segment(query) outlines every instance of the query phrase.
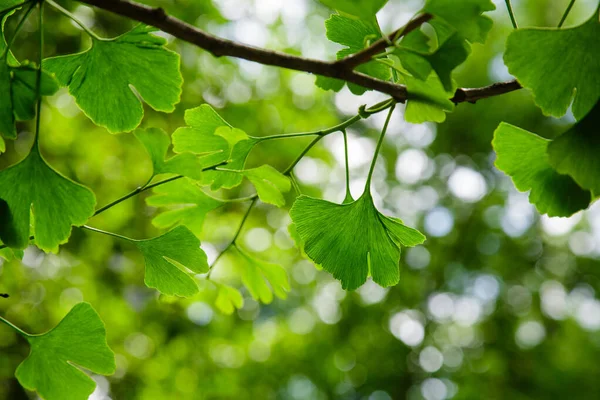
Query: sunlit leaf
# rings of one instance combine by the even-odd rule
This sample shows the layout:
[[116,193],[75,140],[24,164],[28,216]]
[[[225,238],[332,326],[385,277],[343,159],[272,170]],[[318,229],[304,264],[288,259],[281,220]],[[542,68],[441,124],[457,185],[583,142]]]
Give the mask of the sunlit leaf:
[[244,303],[243,298],[240,292],[236,289],[230,286],[224,284],[218,283],[214,283],[217,287],[217,295],[215,301],[215,306],[223,313],[227,315],[231,315],[235,310],[243,307]]
[[30,226],[30,215],[34,218],[33,228],[35,244],[44,251],[57,252],[60,244],[65,243],[71,234],[71,226],[81,226],[93,215],[95,206],[95,196],[91,190],[65,177],[50,167],[40,154],[38,146],[34,145],[29,154],[24,160],[0,172],[0,239],[9,246],[16,249],[23,249],[29,244]]
[[143,144],[151,159],[153,166],[153,176],[166,173],[178,174],[196,179],[201,179],[203,166],[195,155],[188,153],[180,154],[165,160],[170,143],[169,137],[163,130],[156,128],[150,128],[148,129],[139,129],[135,131],[135,135],[139,141]]
[[534,204],[540,213],[544,213],[550,216],[568,216],[580,210],[587,208],[591,200],[591,193],[579,187],[575,181],[568,175],[562,175],[555,171],[549,163],[546,151],[550,141],[527,131],[506,123],[501,123],[495,132],[492,144],[497,156],[495,163],[496,167],[511,177],[516,188],[521,191],[526,191],[530,190],[529,201]]
[[191,296],[198,292],[198,287],[194,279],[184,269],[197,273],[204,273],[208,271],[208,266],[206,254],[200,247],[200,242],[192,232],[183,226],[179,226],[160,236],[151,239],[134,241],[137,246],[143,254],[146,264],[145,283],[148,287],[155,288],[163,294],[187,297]]
[[427,0],[425,5],[422,11],[433,15],[443,20],[462,36],[471,42],[475,42],[484,43],[493,23],[492,19],[482,13],[492,11],[496,8],[494,4],[491,0]]
[[44,60],[43,65],[45,69],[55,74],[61,84],[69,87],[69,92],[74,96],[79,107],[98,125],[106,127],[112,133],[131,131],[139,125],[143,116],[142,104],[130,86],[132,86],[145,102],[157,111],[171,112],[179,101],[183,81],[179,69],[179,55],[165,48],[166,39],[149,34],[157,29],[144,25],[139,25],[130,31],[116,38],[108,40],[93,39],[91,48],[84,52],[76,54],[54,57]]
[[318,0],[323,4],[333,9],[362,18],[368,18],[374,16],[389,0]]
[[85,400],[91,395],[97,385],[81,368],[89,370],[97,374],[108,375],[115,373],[115,355],[107,345],[105,328],[103,322],[93,308],[87,303],[78,303],[72,309],[54,329],[44,334],[36,335],[24,334],[31,347],[29,356],[19,365],[15,374],[21,385],[27,389],[36,391],[43,398],[47,400]]
[[237,247],[241,259],[239,267],[243,283],[247,288],[253,298],[256,300],[266,304],[271,303],[273,299],[273,293],[278,297],[284,299],[287,297],[287,293],[290,289],[290,286],[286,270],[281,265],[266,262],[258,259],[252,256],[241,248]]
[[[337,58],[341,59],[360,51],[376,40],[381,38],[381,34],[377,26],[375,21],[365,21],[340,15],[333,15],[325,22],[327,38],[334,42],[345,46],[345,48],[337,52]],[[358,66],[356,70],[379,79],[386,80],[391,77],[390,67],[375,61],[371,61]],[[329,90],[340,91],[345,82],[336,79],[323,77],[317,77],[316,85],[325,90]],[[348,86],[353,93],[359,95],[368,90],[355,84],[349,83]]]
[[225,202],[208,195],[197,185],[189,180],[182,179],[153,188],[154,194],[146,199],[147,204],[154,207],[164,207],[166,209],[155,217],[152,222],[157,228],[169,228],[177,224],[185,225],[195,234],[198,236],[202,233],[202,227],[207,213],[217,208],[222,206]]
[[242,171],[244,176],[249,179],[256,189],[259,198],[262,202],[272,204],[276,206],[281,207],[285,205],[285,200],[283,193],[289,192],[291,188],[291,183],[290,179],[269,165],[263,165],[259,167]]
[[557,172],[571,176],[582,188],[592,191],[594,193],[600,193],[600,100],[586,116],[564,133],[549,144],[547,150],[550,164],[555,168]]
[[[217,114],[211,106],[205,104],[198,107],[186,110],[185,117],[186,127],[178,128],[173,134],[172,138],[175,152],[189,152],[199,155],[202,165],[206,167],[221,163],[226,163],[222,168],[234,170],[243,170],[248,154],[257,142],[257,139],[249,136],[240,129],[233,128]],[[210,184],[213,190],[221,188],[233,188],[241,183],[243,176],[238,173],[211,170],[203,172],[202,184]]]
[[400,220],[388,217],[378,212],[374,205],[370,192],[366,191],[359,199],[351,203],[341,205],[306,196],[299,196],[290,211],[290,215],[296,227],[297,233],[304,245],[304,250],[311,260],[322,267],[340,281],[344,289],[353,290],[364,284],[368,276],[372,276],[375,282],[385,287],[397,284],[399,279],[400,246],[410,247],[423,243],[426,238],[419,231],[405,226]]
[[545,114],[559,117],[565,114],[572,101],[572,113],[578,121],[592,109],[600,97],[600,39],[600,30],[599,11],[597,10],[588,21],[579,26],[566,29],[540,28],[530,28],[514,30],[508,37],[504,60],[511,74],[515,76],[522,85],[532,91],[535,102]]

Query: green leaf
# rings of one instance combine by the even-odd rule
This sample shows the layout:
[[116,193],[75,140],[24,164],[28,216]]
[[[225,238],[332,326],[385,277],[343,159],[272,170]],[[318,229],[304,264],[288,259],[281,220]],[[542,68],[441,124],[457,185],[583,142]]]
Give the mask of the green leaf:
[[462,36],[471,42],[475,42],[484,43],[493,23],[492,19],[482,14],[488,11],[492,11],[496,8],[492,1],[488,0],[427,0],[422,12],[431,14],[449,24],[457,32]]
[[352,15],[362,18],[367,17],[373,17],[389,0],[318,0],[323,4],[333,9]]
[[[37,67],[32,63],[26,61],[22,64],[15,58],[11,51],[8,51],[5,58],[0,60],[0,135],[10,139],[15,139],[17,135],[15,120],[29,120],[35,116],[35,108],[37,96]],[[58,89],[58,82],[45,71],[42,71],[40,83],[40,92],[42,96],[48,96],[54,94]],[[10,12],[3,17],[1,23],[2,34],[0,40],[0,53],[5,51],[7,44],[4,35],[4,26],[7,18],[15,12]],[[0,138],[0,153],[5,151],[4,141]]]
[[139,25],[130,31],[116,38],[108,40],[93,39],[92,47],[85,52],[46,59],[43,64],[45,69],[55,74],[61,84],[69,87],[69,92],[74,96],[79,107],[98,125],[106,127],[112,133],[131,131],[139,125],[143,116],[143,105],[130,87],[130,84],[146,103],[158,111],[171,112],[180,99],[182,79],[179,69],[179,55],[165,48],[166,40],[150,34],[155,28],[143,25]]
[[[366,47],[371,43],[381,38],[381,33],[375,21],[365,21],[352,18],[341,15],[334,14],[325,22],[327,39],[346,47],[337,52],[337,58],[342,59],[360,51]],[[358,66],[355,70],[382,80],[388,80],[391,76],[390,68],[378,62],[371,61]],[[337,79],[322,77],[317,77],[316,85],[325,90],[331,90],[338,91],[342,89],[345,82]],[[348,86],[352,93],[359,95],[364,93],[367,89],[351,83]]]
[[185,153],[177,155],[168,159],[165,159],[171,142],[168,136],[162,129],[153,128],[147,129],[139,129],[134,132],[137,139],[143,144],[151,159],[153,166],[153,176],[168,173],[183,175],[195,179],[201,179],[203,166],[199,161],[196,156],[190,153]]
[[37,335],[24,334],[31,347],[30,354],[18,367],[15,374],[21,385],[27,389],[37,391],[40,396],[47,400],[82,400],[87,399],[95,389],[96,383],[80,368],[84,368],[98,374],[109,375],[115,372],[115,355],[107,345],[105,327],[102,321],[90,304],[86,303],[80,303],[74,306],[71,310],[55,328],[45,334]]
[[586,116],[564,133],[549,144],[547,150],[550,164],[555,168],[557,172],[571,176],[582,188],[590,190],[593,193],[600,193],[600,100]]
[[192,232],[183,226],[178,226],[170,231],[160,236],[151,239],[134,241],[144,257],[146,266],[145,283],[148,287],[155,288],[163,294],[187,297],[194,295],[199,291],[195,280],[183,269],[187,269],[195,273],[204,273],[208,271],[207,256],[200,247],[200,242]]
[[[22,259],[24,255],[24,254],[23,250],[14,250],[9,247],[5,247],[7,248],[0,249],[0,258],[2,258],[7,261],[11,261],[15,259]],[[2,241],[0,241],[0,245],[3,245]]]
[[446,92],[440,81],[433,72],[426,81],[408,76],[404,77],[408,92],[405,114],[405,121],[417,124],[427,121],[442,122],[446,119],[446,112],[450,112],[454,110],[454,103],[448,99],[453,96],[453,93]]
[[213,282],[217,288],[217,295],[215,301],[215,306],[223,313],[227,315],[231,315],[235,310],[243,307],[244,303],[243,297],[240,292],[236,289],[230,286],[221,283]]
[[273,299],[273,293],[279,298],[284,299],[287,297],[287,293],[290,289],[290,286],[286,270],[281,265],[266,262],[255,258],[239,247],[236,247],[242,257],[241,273],[242,281],[254,299],[265,304],[271,303]]
[[291,183],[290,179],[269,165],[263,165],[259,167],[242,171],[244,176],[246,176],[255,187],[259,198],[262,202],[272,204],[278,207],[283,207],[285,204],[285,199],[283,193],[289,192],[291,188]]
[[38,146],[34,145],[29,154],[24,160],[0,172],[0,239],[11,248],[23,249],[29,244],[30,226],[30,215],[34,217],[33,229],[36,245],[41,249],[47,252],[57,252],[59,245],[66,242],[70,236],[71,226],[81,226],[93,215],[96,201],[93,192],[85,186],[76,183],[60,174],[49,166],[40,154]]
[[582,25],[567,29],[535,28],[519,29],[512,32],[508,37],[504,59],[510,73],[514,75],[522,85],[532,91],[535,102],[545,114],[557,117],[564,115],[573,99],[572,109],[574,117],[579,120],[592,109],[600,97],[600,81],[599,77],[600,65],[600,23],[598,19],[598,10],[590,19]]
[[290,211],[290,215],[303,245],[305,253],[315,262],[341,282],[343,289],[354,290],[363,284],[370,275],[377,284],[385,287],[397,284],[399,279],[400,245],[409,247],[424,243],[425,237],[419,231],[405,226],[400,220],[388,217],[378,212],[374,205],[370,192],[367,190],[359,199],[353,202],[341,205],[306,196],[299,196]]
[[591,193],[580,188],[570,176],[560,174],[553,169],[548,160],[547,148],[550,141],[512,125],[502,122],[495,131],[492,144],[497,155],[495,163],[496,167],[511,177],[516,188],[520,191],[526,191],[530,190],[529,201],[534,204],[540,213],[544,213],[550,216],[568,216],[580,210],[587,208],[591,200]]
[[152,222],[157,228],[168,228],[179,224],[187,226],[195,235],[199,236],[202,231],[202,227],[207,213],[225,204],[225,202],[210,196],[203,192],[199,186],[189,180],[181,179],[154,188],[154,194],[146,199],[147,204],[154,207],[164,207],[167,209],[155,217]]
[[[248,154],[257,142],[257,138],[249,136],[240,129],[233,128],[217,114],[210,105],[205,104],[196,108],[185,110],[185,121],[188,126],[176,129],[172,137],[175,153],[189,152],[199,155],[201,164],[206,167],[220,163],[226,163],[222,168],[236,170],[243,170]],[[242,181],[243,176],[238,173],[212,170],[203,172],[202,184],[210,184],[212,190],[223,188],[232,188],[239,185]]]

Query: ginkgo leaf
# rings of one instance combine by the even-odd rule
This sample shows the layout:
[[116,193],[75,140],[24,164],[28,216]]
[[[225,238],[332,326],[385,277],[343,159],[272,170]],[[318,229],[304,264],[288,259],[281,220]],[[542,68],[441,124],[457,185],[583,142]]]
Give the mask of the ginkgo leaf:
[[557,172],[571,176],[582,188],[587,189],[595,193],[600,193],[600,100],[586,116],[564,133],[550,143],[547,150],[550,164],[555,168]]
[[303,245],[304,251],[313,261],[340,281],[344,289],[353,290],[359,287],[371,276],[375,282],[384,287],[398,284],[399,278],[400,246],[410,247],[423,243],[426,238],[420,232],[404,225],[400,220],[383,215],[375,208],[370,191],[366,191],[357,201],[341,205],[303,195],[298,198],[290,211],[290,215]]
[[323,4],[333,9],[349,14],[362,18],[374,16],[389,0],[318,0]]
[[45,161],[40,153],[38,146],[34,145],[29,154],[24,160],[0,172],[0,232],[0,239],[9,246],[16,249],[23,249],[29,244],[30,228],[30,215],[33,215],[33,229],[35,244],[41,249],[48,252],[57,252],[60,244],[65,243],[70,236],[71,226],[81,226],[93,215],[96,201],[93,192],[86,187],[70,180],[51,168]]
[[157,228],[169,228],[177,224],[185,225],[195,234],[198,236],[202,233],[202,227],[207,213],[225,204],[225,202],[208,195],[202,191],[200,187],[191,181],[183,179],[180,179],[154,188],[154,194],[146,199],[147,204],[154,207],[164,207],[167,209],[155,217],[152,222]]
[[215,301],[215,306],[223,313],[227,315],[231,315],[235,310],[243,307],[244,303],[243,297],[239,291],[231,286],[219,283],[213,282],[217,287],[217,295]]
[[290,179],[269,165],[263,165],[257,168],[249,169],[242,171],[243,175],[247,177],[256,189],[258,197],[262,202],[272,204],[278,207],[281,207],[285,205],[285,200],[283,193],[289,192],[291,188],[291,183]]
[[495,10],[495,4],[490,0],[463,0],[459,1],[451,0],[427,0],[422,12],[431,14],[445,21],[462,36],[471,42],[475,42],[484,43],[487,36],[493,24],[492,19],[482,13]]
[[591,193],[581,188],[570,176],[560,174],[553,169],[548,160],[547,148],[550,141],[512,125],[502,122],[495,131],[492,144],[497,156],[495,163],[496,167],[511,177],[516,188],[520,191],[526,191],[530,190],[529,201],[534,204],[540,213],[544,213],[550,216],[568,216],[580,210],[587,208],[591,200]]
[[0,13],[2,13],[6,10],[10,8],[18,5],[23,3],[23,1],[21,0],[0,0]]
[[432,72],[426,81],[408,76],[404,77],[408,92],[405,114],[405,121],[417,124],[427,121],[442,122],[446,119],[446,112],[450,112],[454,110],[454,103],[448,99],[454,96],[452,92],[446,92],[437,76]]
[[183,226],[179,226],[160,236],[151,239],[134,241],[144,257],[146,266],[145,283],[148,287],[155,288],[163,294],[187,297],[191,296],[198,292],[198,287],[195,281],[184,269],[197,273],[204,273],[208,271],[207,256],[200,247],[200,242],[192,232]]
[[600,39],[600,26],[598,8],[588,21],[579,26],[565,29],[541,28],[530,28],[514,30],[508,37],[504,59],[510,73],[514,75],[521,84],[532,91],[535,103],[541,108],[544,114],[559,117],[565,114],[572,101],[572,113],[578,121],[592,109],[600,97]]
[[271,303],[273,299],[273,293],[279,298],[284,299],[287,297],[287,293],[290,289],[290,286],[286,270],[281,265],[266,262],[255,258],[239,247],[236,247],[241,256],[240,270],[242,281],[254,299],[265,304]]
[[145,102],[157,111],[171,112],[180,99],[182,79],[179,69],[179,55],[165,48],[166,39],[149,34],[157,29],[144,25],[138,25],[130,31],[114,39],[104,40],[93,39],[91,48],[81,53],[50,58],[43,61],[44,69],[55,74],[61,85],[69,87],[69,92],[74,96],[79,107],[98,125],[105,127],[112,133],[131,131],[139,125],[143,116],[142,104],[130,86],[134,89]]
[[[381,38],[381,33],[375,21],[366,21],[335,14],[325,21],[327,39],[346,47],[337,52],[337,58],[340,59],[347,57],[363,49],[373,42]],[[371,61],[357,66],[356,70],[363,73],[377,78],[383,80],[388,80],[391,76],[390,67],[375,61]],[[331,78],[323,77],[317,77],[316,85],[325,90],[329,90],[340,91],[344,84],[343,81]],[[364,93],[367,89],[349,82],[348,87],[352,93],[359,95]]]
[[[10,139],[15,139],[17,135],[15,124],[15,120],[29,120],[35,116],[35,107],[37,96],[36,88],[37,84],[37,67],[27,61],[21,64],[9,50],[3,59],[0,59],[0,135]],[[54,94],[58,89],[58,82],[45,71],[42,71],[40,83],[40,95],[47,96]],[[2,31],[0,39],[0,54],[6,50],[7,44],[4,35],[4,26],[7,19],[14,12],[10,12],[3,16],[0,26]],[[0,138],[0,153],[5,151],[4,141]]]
[[104,323],[89,303],[79,303],[73,307],[57,326],[48,332],[40,335],[32,335],[21,332],[29,343],[31,348],[29,356],[17,367],[15,375],[23,387],[37,392],[44,400],[86,400],[95,389],[96,383],[80,368],[84,368],[98,374],[109,375],[115,373],[115,356],[107,344]]
[[151,159],[153,166],[153,176],[166,173],[178,174],[195,179],[201,179],[203,165],[199,161],[196,156],[190,153],[185,153],[174,156],[168,159],[165,159],[171,142],[168,136],[163,130],[156,128],[151,128],[147,129],[139,129],[134,132],[136,138],[143,144]]
[[[226,163],[222,168],[234,170],[243,170],[249,153],[254,146],[258,142],[257,138],[249,136],[241,130],[232,127],[216,113],[210,105],[204,104],[198,107],[186,110],[185,115],[185,121],[188,126],[176,129],[172,137],[175,153],[189,152],[199,155],[203,166],[215,165],[221,162]],[[202,184],[210,184],[213,190],[221,188],[233,188],[241,183],[243,176],[233,172],[211,170],[203,172]]]

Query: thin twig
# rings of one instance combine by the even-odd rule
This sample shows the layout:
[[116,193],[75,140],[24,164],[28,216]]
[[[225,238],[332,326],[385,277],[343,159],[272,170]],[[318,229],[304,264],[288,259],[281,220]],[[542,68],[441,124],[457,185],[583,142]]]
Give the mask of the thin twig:
[[560,21],[557,27],[559,28],[563,25],[571,10],[576,0],[571,0],[562,16]]
[[511,21],[512,25],[514,29],[517,29],[518,27],[514,14],[510,0],[505,0],[506,7]]

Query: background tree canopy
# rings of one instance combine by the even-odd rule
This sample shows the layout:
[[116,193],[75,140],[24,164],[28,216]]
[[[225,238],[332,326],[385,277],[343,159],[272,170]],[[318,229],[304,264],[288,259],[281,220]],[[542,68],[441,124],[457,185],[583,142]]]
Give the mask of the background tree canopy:
[[600,190],[597,135],[600,124],[600,6],[598,0],[452,0],[303,0],[123,1],[119,0],[47,1],[0,0],[3,37],[0,41],[0,293],[0,399],[262,399],[528,399],[600,397],[597,362],[600,353],[600,210],[594,202]]

